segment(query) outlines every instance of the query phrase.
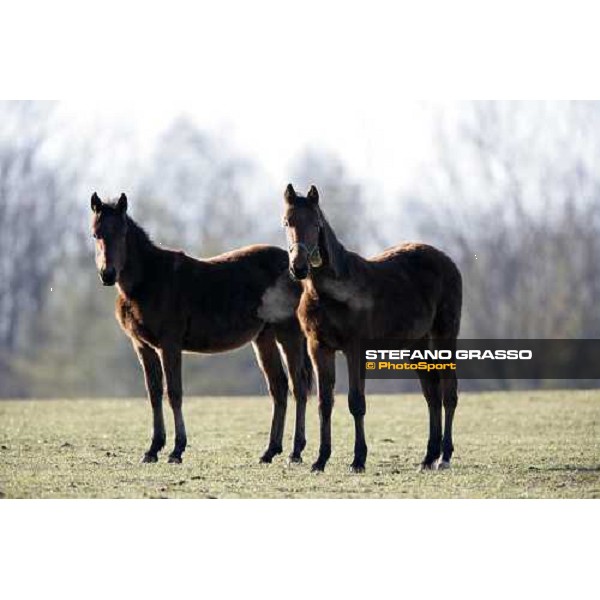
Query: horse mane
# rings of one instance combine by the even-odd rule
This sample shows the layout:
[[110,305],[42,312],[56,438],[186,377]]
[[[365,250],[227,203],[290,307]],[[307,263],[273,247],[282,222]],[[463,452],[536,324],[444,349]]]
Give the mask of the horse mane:
[[347,275],[348,271],[348,252],[338,239],[321,208],[317,205],[317,210],[321,223],[319,238],[319,245],[326,255],[327,263],[336,277],[343,277]]
[[128,235],[131,235],[134,242],[138,248],[146,248],[150,246],[154,247],[155,245],[151,239],[148,233],[135,221],[128,215],[126,217],[127,225],[127,229]]
[[[155,246],[148,233],[131,217],[127,214],[125,214],[128,235],[131,235],[131,241],[133,241],[138,248],[146,248],[150,246],[156,247]],[[102,210],[114,214],[118,214],[117,201],[108,201],[103,204]]]

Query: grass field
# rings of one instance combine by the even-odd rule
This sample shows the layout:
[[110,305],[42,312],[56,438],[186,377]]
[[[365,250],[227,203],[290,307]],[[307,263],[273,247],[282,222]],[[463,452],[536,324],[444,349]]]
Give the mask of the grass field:
[[[395,498],[600,498],[600,391],[560,391],[481,394],[462,394],[455,423],[455,454],[452,470],[421,473],[416,470],[426,445],[427,417],[425,401],[419,396],[372,396],[368,402],[367,431],[370,452],[365,475],[349,474],[354,428],[343,397],[338,397],[333,422],[333,456],[325,473],[310,474],[310,465],[316,454],[318,418],[314,398],[309,405],[307,419],[308,444],[302,465],[288,466],[283,454],[270,465],[258,465],[258,458],[266,442],[271,408],[267,398],[186,398],[185,406],[189,443],[183,465],[167,465],[165,452],[157,465],[138,463],[148,442],[150,411],[145,400],[61,400],[0,402],[0,497],[13,498],[83,497],[188,498],[276,497],[309,498],[335,497],[348,498],[390,497]],[[293,403],[289,405],[285,452],[290,449]]]

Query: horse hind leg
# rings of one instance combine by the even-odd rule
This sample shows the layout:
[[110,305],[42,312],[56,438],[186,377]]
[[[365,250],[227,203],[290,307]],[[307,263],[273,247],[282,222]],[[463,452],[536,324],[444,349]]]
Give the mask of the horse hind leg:
[[[462,279],[459,271],[454,267],[447,273],[445,297],[438,307],[432,330],[434,347],[450,350],[454,356],[457,345],[457,340],[460,328],[462,308]],[[452,433],[454,416],[458,401],[458,384],[456,371],[451,371],[444,374],[441,381],[444,412],[444,429],[442,447],[443,453],[439,468],[450,468],[450,462],[454,449],[453,444]]]
[[[443,372],[441,379],[441,390],[444,413],[444,426],[442,444],[442,458],[438,466],[439,469],[448,469],[454,449],[453,442],[453,422],[458,400],[458,384],[456,371]],[[436,332],[433,341],[433,346],[439,349],[450,350],[454,356],[457,345],[457,337],[460,319],[460,312],[454,311],[447,311],[448,315],[443,313],[436,319]]]
[[288,382],[276,343],[274,332],[271,328],[265,328],[252,344],[260,367],[264,375],[273,404],[271,428],[268,446],[260,459],[260,463],[271,463],[274,456],[283,453],[283,437],[287,404]]
[[288,374],[292,393],[294,397],[296,406],[295,427],[292,451],[289,456],[289,463],[302,463],[302,453],[306,445],[305,426],[305,419],[308,394],[312,383],[313,368],[308,353],[306,340],[301,332],[299,324],[294,320],[281,325],[276,328],[276,337],[281,347]]
[[438,465],[438,461],[442,452],[442,398],[440,378],[438,374],[434,372],[426,373],[419,372],[419,376],[422,390],[428,406],[429,416],[429,436],[426,454],[421,464],[421,470],[435,470]]
[[182,408],[183,399],[182,378],[182,356],[180,347],[174,345],[170,345],[162,349],[161,354],[161,359],[164,378],[166,382],[168,398],[173,414],[175,430],[175,442],[174,447],[168,458],[168,463],[178,464],[182,463],[182,457],[187,445],[187,437]]
[[446,469],[450,468],[450,462],[454,450],[452,434],[454,415],[458,400],[458,387],[456,374],[454,373],[441,380],[442,386],[443,404],[445,417],[443,438],[442,443],[442,459],[439,465],[439,469]]

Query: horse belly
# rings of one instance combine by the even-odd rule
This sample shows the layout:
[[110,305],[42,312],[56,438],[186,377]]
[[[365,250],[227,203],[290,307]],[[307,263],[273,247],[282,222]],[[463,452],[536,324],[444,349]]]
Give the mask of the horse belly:
[[262,327],[262,323],[258,319],[243,323],[222,325],[216,322],[195,328],[190,328],[183,340],[183,349],[188,352],[207,353],[215,353],[229,351],[240,347],[252,341],[258,334]]
[[377,313],[378,322],[374,328],[382,334],[377,337],[387,337],[399,339],[419,339],[431,333],[436,313],[438,309],[437,303],[430,299],[415,295],[414,299],[410,297],[402,297],[396,306],[396,310],[383,310]]

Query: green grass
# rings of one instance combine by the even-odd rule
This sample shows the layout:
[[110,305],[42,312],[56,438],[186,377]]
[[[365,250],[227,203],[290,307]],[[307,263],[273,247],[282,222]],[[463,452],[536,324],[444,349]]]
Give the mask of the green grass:
[[164,451],[158,464],[139,464],[149,438],[150,408],[143,399],[15,401],[0,401],[0,497],[17,498],[79,497],[190,498],[270,497],[317,498],[327,497],[358,498],[388,497],[399,498],[581,498],[600,497],[600,391],[560,391],[475,394],[461,394],[455,424],[455,454],[451,471],[418,473],[417,467],[426,446],[427,416],[425,401],[419,396],[372,396],[368,402],[367,433],[370,450],[365,475],[350,474],[347,469],[353,445],[353,426],[344,397],[338,397],[333,420],[333,456],[324,474],[310,474],[310,464],[315,457],[318,442],[316,401],[311,397],[307,414],[308,442],[303,465],[288,466],[285,459],[291,443],[293,401],[288,410],[285,455],[276,458],[272,465],[258,465],[258,458],[266,443],[271,412],[268,398],[186,398],[185,411],[189,442],[183,465],[167,465]]

